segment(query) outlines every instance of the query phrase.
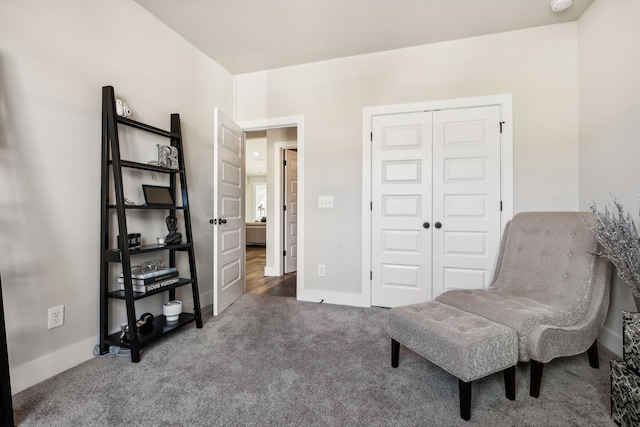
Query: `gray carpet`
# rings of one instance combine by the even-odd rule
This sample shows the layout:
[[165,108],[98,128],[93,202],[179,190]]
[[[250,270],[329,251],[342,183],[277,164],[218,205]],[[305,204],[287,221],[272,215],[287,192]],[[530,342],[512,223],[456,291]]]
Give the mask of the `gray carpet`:
[[540,399],[528,396],[528,363],[517,369],[516,401],[506,400],[502,374],[496,374],[474,382],[471,421],[465,422],[459,416],[457,379],[403,347],[400,356],[400,368],[390,368],[390,342],[387,330],[387,310],[378,308],[369,309],[299,302],[294,299],[246,294],[217,318],[206,317],[203,330],[189,327],[145,349],[140,364],[131,363],[128,358],[113,354],[97,357],[14,396],[15,416],[19,426],[388,426],[614,426],[609,417],[609,360],[613,355],[601,348],[599,369],[590,368],[586,355],[561,359],[545,366]]

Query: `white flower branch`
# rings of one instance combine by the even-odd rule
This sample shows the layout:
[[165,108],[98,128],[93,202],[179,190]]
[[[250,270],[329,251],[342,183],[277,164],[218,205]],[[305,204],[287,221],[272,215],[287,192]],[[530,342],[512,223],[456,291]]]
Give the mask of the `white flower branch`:
[[614,212],[606,205],[603,214],[597,211],[595,204],[591,204],[590,208],[596,219],[596,224],[589,226],[597,241],[603,249],[598,254],[613,263],[621,279],[631,286],[633,296],[640,297],[640,239],[635,222],[627,212],[626,216],[622,205],[614,199],[613,203],[615,207]]

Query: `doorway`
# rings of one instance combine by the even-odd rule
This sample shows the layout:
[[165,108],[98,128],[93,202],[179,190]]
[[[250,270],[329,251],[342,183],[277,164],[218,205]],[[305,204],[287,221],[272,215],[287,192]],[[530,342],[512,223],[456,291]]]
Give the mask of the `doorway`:
[[245,131],[246,149],[246,195],[245,199],[246,223],[246,293],[297,297],[297,274],[296,261],[298,249],[298,202],[297,142],[298,138],[296,125]]

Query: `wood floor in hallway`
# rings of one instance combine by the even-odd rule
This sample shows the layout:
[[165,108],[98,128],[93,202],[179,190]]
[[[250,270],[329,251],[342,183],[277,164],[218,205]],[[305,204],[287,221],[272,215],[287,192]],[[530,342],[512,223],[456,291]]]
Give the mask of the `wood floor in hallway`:
[[273,296],[296,297],[296,272],[290,273],[283,276],[265,276],[264,272],[266,264],[266,248],[259,246],[246,246],[246,292],[252,294],[264,294]]

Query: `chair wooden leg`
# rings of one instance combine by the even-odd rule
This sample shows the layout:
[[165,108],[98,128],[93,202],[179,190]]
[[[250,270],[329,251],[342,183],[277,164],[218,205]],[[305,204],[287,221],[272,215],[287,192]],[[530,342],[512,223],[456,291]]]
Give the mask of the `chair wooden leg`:
[[399,365],[399,357],[400,343],[394,339],[392,337],[391,342],[391,366],[396,369]]
[[593,368],[599,368],[598,351],[597,344],[597,340],[594,340],[593,344],[591,346],[587,351],[590,365]]
[[472,381],[468,382],[464,382],[463,380],[459,379],[459,393],[460,415],[466,421],[470,420],[471,402],[472,388]]
[[538,398],[540,393],[540,389],[544,363],[532,360],[531,361],[531,367],[530,390],[530,396],[535,397],[533,398]]
[[516,367],[512,366],[504,370],[504,375],[505,389],[506,397],[510,400],[515,400],[515,390],[516,388],[515,383],[515,379]]

